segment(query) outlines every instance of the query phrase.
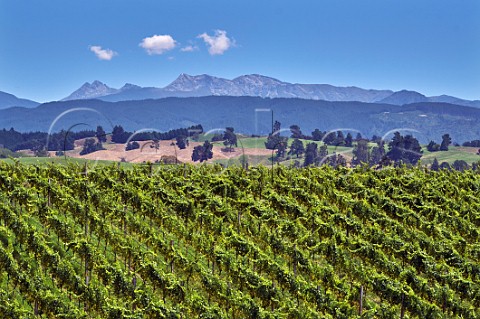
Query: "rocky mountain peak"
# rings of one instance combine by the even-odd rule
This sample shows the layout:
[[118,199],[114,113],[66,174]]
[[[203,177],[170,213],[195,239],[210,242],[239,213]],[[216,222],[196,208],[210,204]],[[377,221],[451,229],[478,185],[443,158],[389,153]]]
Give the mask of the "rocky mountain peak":
[[64,99],[63,100],[89,99],[100,97],[111,94],[117,93],[118,91],[117,89],[111,88],[106,85],[100,81],[96,80],[91,83],[86,82],[77,90]]

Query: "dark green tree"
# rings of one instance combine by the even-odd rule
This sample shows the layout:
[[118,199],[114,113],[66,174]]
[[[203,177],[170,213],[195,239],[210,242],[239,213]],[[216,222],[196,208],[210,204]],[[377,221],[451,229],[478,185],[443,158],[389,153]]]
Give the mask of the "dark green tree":
[[126,151],[135,150],[133,149],[138,149],[140,148],[140,144],[138,142],[134,141],[133,142],[129,142],[126,147]]
[[294,139],[290,147],[290,151],[287,153],[290,155],[296,155],[297,158],[305,153],[305,148],[303,142],[297,138],[295,139]]
[[439,164],[437,158],[434,158],[433,163],[432,163],[430,168],[432,169],[430,170],[437,171],[438,171],[440,167],[439,168]]
[[354,167],[362,164],[363,163],[369,163],[370,159],[368,145],[368,141],[367,141],[363,139],[357,141],[357,143],[352,152],[354,156],[350,164]]
[[157,153],[159,148],[160,148],[160,141],[157,139],[153,139],[151,145],[150,143],[150,148],[156,149],[155,150],[156,154]]
[[440,147],[440,151],[448,151],[448,147],[451,143],[451,139],[449,135],[450,134],[444,134],[442,137],[442,142]]
[[213,156],[213,145],[209,141],[205,141],[203,145],[201,145],[195,146],[192,154],[192,158],[193,162],[198,161],[202,162],[212,158]]
[[319,148],[318,155],[318,162],[322,161],[326,156],[327,158],[328,152],[327,144],[326,146],[325,144],[323,145]]
[[[62,151],[73,150],[74,148],[75,137],[73,137],[77,134],[74,132],[67,132],[63,130],[62,129],[59,133],[55,133],[50,135],[49,138],[48,150],[51,151]],[[42,145],[43,147],[43,142]]]
[[468,169],[469,167],[469,166],[467,162],[463,160],[455,160],[453,164],[452,165],[453,169],[457,170],[462,172]]
[[304,164],[302,165],[306,166],[315,165],[318,157],[318,152],[317,147],[319,146],[315,143],[308,143],[306,149],[305,153]]
[[207,160],[212,158],[213,156],[213,143],[212,145],[209,141],[205,141],[203,145],[203,152],[202,159],[203,161],[207,161]]
[[382,142],[382,137],[374,135],[373,135],[370,141],[372,142],[379,143],[381,140]]
[[336,146],[344,146],[345,144],[345,139],[344,135],[342,131],[337,131],[336,135],[337,135],[335,139],[334,144]]
[[280,139],[276,147],[276,153],[277,159],[285,157],[286,151],[288,146],[287,137]]
[[291,125],[290,128],[291,134],[291,138],[298,139],[302,139],[304,136],[299,126],[297,125]]
[[351,132],[347,133],[347,135],[345,139],[345,146],[348,147],[352,147],[353,141],[353,137],[351,133],[349,133]]
[[237,147],[237,137],[235,133],[234,132],[234,128],[232,127],[226,127],[226,129],[224,132],[223,138],[224,142],[223,144],[226,146],[228,151],[233,151],[233,146]]
[[276,132],[278,133],[280,131],[281,127],[281,123],[279,121],[275,121],[274,123],[273,130],[271,134],[272,135]]
[[106,136],[106,132],[103,130],[102,126],[97,126],[95,135],[99,142],[101,143],[105,143],[107,140]]
[[203,146],[201,145],[197,145],[199,146],[195,146],[192,153],[192,161],[196,162],[197,161],[201,161],[203,154]]
[[[371,151],[369,161],[369,165],[372,166],[379,164],[386,155],[385,150],[385,143],[382,139],[377,142],[377,146],[374,146]],[[367,139],[365,141],[368,143]]]
[[405,150],[404,155],[407,160],[407,162],[412,164],[415,165],[421,157],[423,152],[418,140],[411,135],[406,135],[404,139],[404,148]]
[[115,125],[112,132],[112,142],[115,143],[121,143],[119,144],[126,143],[130,135],[129,133],[124,131],[123,127],[119,125]]
[[179,149],[185,149],[187,145],[186,146],[186,142],[187,138],[185,136],[181,135],[180,135],[176,137],[176,145],[177,145]]
[[406,135],[404,138],[399,132],[395,132],[394,136],[388,146],[390,151],[385,155],[389,158],[394,161],[397,165],[401,163],[410,164],[415,165],[422,156],[422,152],[421,147],[417,139],[410,135]]
[[277,121],[276,120],[274,126],[274,130],[271,135],[270,133],[269,135],[266,142],[265,143],[265,148],[273,150],[277,150],[277,158],[280,158],[285,156],[286,151],[288,144],[288,137],[285,137],[280,135],[281,123]]
[[315,141],[321,141],[325,134],[326,133],[319,130],[320,129],[315,129],[312,133],[312,139]]
[[103,150],[104,149],[101,143],[96,141],[94,138],[89,138],[85,140],[83,148],[81,152],[80,151],[80,155],[84,155],[89,154],[95,152],[99,150]]
[[335,145],[335,143],[337,139],[336,132],[327,132],[323,137],[323,142],[328,145]]
[[442,162],[439,167],[442,170],[451,170],[451,167],[449,163],[447,162]]
[[329,155],[325,161],[325,165],[326,164],[334,168],[342,166],[345,167],[347,163],[345,157],[344,157],[340,154],[333,153],[330,157]]
[[427,146],[427,150],[430,152],[434,152],[439,151],[440,147],[440,145],[436,143],[432,140],[431,140]]

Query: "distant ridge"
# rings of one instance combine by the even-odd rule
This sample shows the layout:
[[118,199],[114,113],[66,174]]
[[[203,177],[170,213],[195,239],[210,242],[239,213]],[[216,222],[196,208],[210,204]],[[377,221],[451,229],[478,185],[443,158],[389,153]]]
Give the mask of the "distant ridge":
[[0,109],[3,109],[11,107],[21,107],[32,108],[37,106],[40,104],[37,102],[26,99],[23,99],[19,98],[14,95],[4,92],[0,91]]
[[[414,103],[429,102],[429,99],[425,96],[424,95],[417,92],[413,91],[402,90],[394,93],[379,102],[384,103],[396,105],[401,105]],[[444,101],[439,101],[442,102]]]
[[291,125],[299,125],[305,134],[309,134],[316,128],[323,130],[335,130],[339,128],[349,128],[355,132],[359,131],[364,136],[382,136],[390,131],[408,127],[424,145],[431,140],[439,141],[443,134],[449,133],[453,141],[461,143],[480,138],[480,108],[476,108],[437,102],[416,103],[401,106],[389,104],[354,102],[336,102],[290,98],[274,98],[215,96],[207,97],[170,98],[111,102],[96,100],[76,100],[45,103],[35,108],[11,108],[0,111],[0,129],[13,127],[19,132],[40,131],[47,131],[55,118],[64,112],[76,108],[81,109],[74,113],[65,114],[54,126],[55,131],[65,130],[81,122],[94,129],[98,125],[102,125],[106,131],[111,132],[114,125],[119,124],[129,131],[136,131],[146,128],[155,128],[163,131],[202,123],[205,130],[218,129],[222,130],[226,127],[234,127],[236,132],[247,134],[266,135],[271,131],[271,112],[257,112],[258,109],[273,110],[275,118],[282,123],[282,128],[287,128]]
[[135,100],[154,99],[170,97],[232,96],[247,96],[267,98],[296,98],[314,100],[337,101],[355,101],[369,103],[384,103],[396,105],[402,105],[420,102],[441,102],[467,106],[480,107],[480,101],[469,101],[445,95],[433,97],[427,97],[418,92],[404,90],[400,91],[367,89],[359,88],[354,86],[348,87],[339,87],[327,84],[309,84],[289,83],[270,77],[257,74],[243,75],[231,80],[204,74],[195,76],[182,73],[171,83],[164,88],[148,87],[142,87],[131,84],[126,84],[120,89],[111,88],[99,81],[95,81],[91,84],[88,82],[63,100],[88,99],[99,99],[113,102],[129,100]]

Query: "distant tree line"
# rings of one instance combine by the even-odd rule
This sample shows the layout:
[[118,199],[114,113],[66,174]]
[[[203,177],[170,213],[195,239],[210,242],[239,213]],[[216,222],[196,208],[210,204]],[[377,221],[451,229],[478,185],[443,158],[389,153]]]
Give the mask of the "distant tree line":
[[447,162],[445,162],[439,163],[436,157],[434,160],[430,167],[430,169],[434,171],[445,170],[451,170],[464,171],[469,169],[478,170],[478,163],[474,163],[470,166],[466,161],[462,160],[455,160],[451,165]]
[[[186,128],[173,129],[166,132],[158,132],[154,131],[142,132],[136,133],[131,140],[132,141],[165,140],[170,140],[175,139],[178,137],[183,137],[185,138],[190,137],[194,138],[203,132],[203,128],[201,124],[195,125]],[[121,125],[117,125],[113,127],[112,135],[112,139],[111,139],[113,143],[126,143],[129,138],[135,133],[133,132],[125,131]]]
[[430,152],[443,151],[448,151],[448,148],[451,143],[451,139],[449,135],[450,134],[445,134],[442,136],[442,140],[441,144],[436,144],[432,139],[427,146],[427,150]]
[[480,140],[471,140],[473,141],[468,141],[463,143],[462,146],[469,147],[480,147]]
[[80,139],[94,137],[96,132],[92,130],[85,130],[74,132],[68,132],[64,130],[49,135],[45,132],[33,132],[25,133],[17,132],[12,128],[8,130],[4,129],[0,130],[0,143],[3,147],[13,151],[23,150],[26,149],[34,151],[46,147],[47,139],[49,140],[47,150],[50,151],[73,150],[74,146],[74,141]]
[[18,154],[8,149],[4,148],[0,148],[0,158],[8,158],[12,157],[14,158],[19,156]]
[[[63,130],[49,135],[45,132],[32,132],[24,133],[16,131],[14,128],[0,130],[0,144],[4,148],[8,149],[12,151],[25,150],[40,151],[44,152],[49,151],[55,151],[62,152],[74,149],[74,141],[87,138],[97,138],[98,143],[103,143],[107,141],[107,134],[101,126],[98,126],[96,130],[68,131]],[[195,125],[190,127],[170,130],[164,133],[158,132],[143,132],[135,135],[132,141],[158,140],[168,140],[178,138],[194,137],[203,132],[203,127],[200,125]],[[112,134],[112,142],[117,143],[125,143],[133,133],[125,131],[120,124],[114,127]],[[47,139],[48,137],[48,145],[46,148]]]

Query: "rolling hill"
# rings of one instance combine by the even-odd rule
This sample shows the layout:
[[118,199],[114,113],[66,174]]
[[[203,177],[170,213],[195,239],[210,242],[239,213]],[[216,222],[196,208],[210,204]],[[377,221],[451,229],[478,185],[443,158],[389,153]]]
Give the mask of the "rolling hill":
[[[20,131],[48,131],[51,125],[54,131],[67,130],[74,125],[76,130],[85,129],[95,129],[97,125],[102,125],[107,132],[111,132],[115,124],[121,124],[127,131],[136,131],[147,128],[161,131],[198,124],[202,124],[205,130],[222,129],[232,125],[238,133],[265,135],[271,131],[271,112],[273,111],[275,120],[281,121],[283,128],[287,130],[290,125],[295,124],[299,125],[304,133],[308,134],[316,128],[323,130],[350,130],[355,133],[359,131],[362,135],[370,137],[374,134],[381,136],[393,130],[400,130],[404,133],[413,133],[424,145],[431,140],[439,140],[443,134],[449,133],[454,140],[460,143],[478,138],[480,134],[480,109],[444,103],[418,103],[401,106],[387,104],[352,102],[332,102],[287,98],[269,99],[254,97],[211,97],[168,98],[153,100],[110,102],[95,100],[80,100],[45,103],[33,109],[21,108],[12,108],[0,111],[0,128],[4,127],[8,129],[12,127]],[[55,119],[61,115],[60,119],[54,123]]]
[[38,106],[40,103],[26,99],[19,98],[14,95],[4,92],[0,91],[0,109],[5,109],[11,107],[21,107],[32,108]]

